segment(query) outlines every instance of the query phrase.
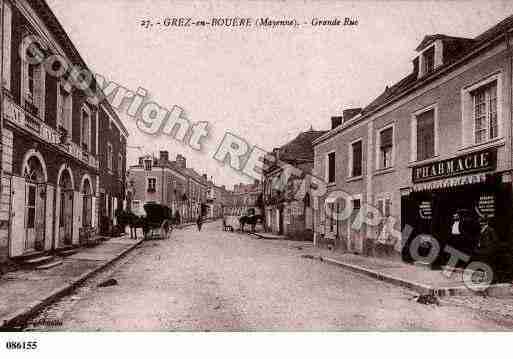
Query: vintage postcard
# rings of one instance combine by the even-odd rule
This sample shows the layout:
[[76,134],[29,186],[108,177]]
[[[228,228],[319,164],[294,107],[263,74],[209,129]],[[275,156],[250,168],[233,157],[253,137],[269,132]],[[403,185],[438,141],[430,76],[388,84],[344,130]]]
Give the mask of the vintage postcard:
[[0,322],[2,351],[38,352],[43,342],[36,334],[51,332],[287,332],[420,331],[512,331],[513,327],[513,7],[512,1],[386,1],[78,0],[0,0],[0,96]]

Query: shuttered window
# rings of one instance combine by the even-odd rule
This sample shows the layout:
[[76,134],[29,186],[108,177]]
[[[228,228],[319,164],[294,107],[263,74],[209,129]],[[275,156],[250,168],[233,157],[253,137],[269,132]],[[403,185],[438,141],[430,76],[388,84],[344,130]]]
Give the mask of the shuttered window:
[[435,133],[434,110],[429,110],[417,116],[417,160],[419,161],[427,159],[434,157],[435,153],[435,144],[434,139]]

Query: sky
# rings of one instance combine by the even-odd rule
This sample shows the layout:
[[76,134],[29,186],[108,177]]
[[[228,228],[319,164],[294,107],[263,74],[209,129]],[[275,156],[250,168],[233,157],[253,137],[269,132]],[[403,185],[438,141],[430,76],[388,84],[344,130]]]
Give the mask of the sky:
[[[465,37],[474,37],[513,13],[513,1],[401,1],[397,2],[303,1],[249,1],[79,0],[46,0],[90,68],[108,79],[135,91],[139,87],[147,89],[153,101],[170,110],[175,105],[181,107],[191,122],[208,121],[210,135],[204,139],[202,151],[197,151],[167,135],[151,136],[140,131],[134,119],[120,113],[121,118],[129,131],[127,164],[135,164],[140,155],[167,150],[173,158],[180,152],[187,158],[187,165],[213,178],[216,184],[230,186],[252,180],[212,158],[227,131],[245,139],[249,145],[271,150],[284,144],[311,127],[317,130],[329,130],[331,116],[340,115],[344,108],[363,107],[384,90],[385,86],[393,84],[411,71],[416,48],[425,35],[437,33]],[[310,23],[313,17],[329,19],[350,17],[359,21],[357,26],[315,27],[306,24],[295,28],[204,28],[154,27],[148,30],[140,25],[143,20],[160,21],[167,17],[191,17],[198,19],[236,17],[290,19]]]

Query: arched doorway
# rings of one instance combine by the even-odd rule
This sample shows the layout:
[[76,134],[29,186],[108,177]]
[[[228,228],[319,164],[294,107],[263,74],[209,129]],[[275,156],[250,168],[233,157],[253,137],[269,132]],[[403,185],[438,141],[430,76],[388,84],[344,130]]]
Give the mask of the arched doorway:
[[60,190],[59,208],[60,212],[59,217],[59,227],[58,231],[59,235],[59,242],[60,246],[68,246],[72,244],[73,226],[73,199],[74,195],[73,190],[73,181],[69,169],[65,169],[60,174],[58,185]]
[[46,173],[44,165],[38,156],[32,155],[26,161],[23,170],[23,175],[25,179],[25,214],[24,218],[25,240],[24,250],[27,252],[34,251],[40,251],[44,249],[45,235],[46,197]]

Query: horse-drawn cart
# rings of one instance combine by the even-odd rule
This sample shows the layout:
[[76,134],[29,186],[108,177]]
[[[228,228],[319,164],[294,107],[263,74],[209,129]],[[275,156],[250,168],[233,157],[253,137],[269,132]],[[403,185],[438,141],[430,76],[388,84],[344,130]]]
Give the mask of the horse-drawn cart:
[[173,229],[173,224],[174,222],[172,210],[168,207],[154,202],[149,202],[144,204],[144,210],[140,209],[134,209],[127,214],[127,221],[130,228],[130,237],[137,237],[137,228],[142,228],[144,237],[144,239],[168,239]]

